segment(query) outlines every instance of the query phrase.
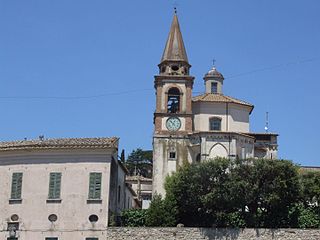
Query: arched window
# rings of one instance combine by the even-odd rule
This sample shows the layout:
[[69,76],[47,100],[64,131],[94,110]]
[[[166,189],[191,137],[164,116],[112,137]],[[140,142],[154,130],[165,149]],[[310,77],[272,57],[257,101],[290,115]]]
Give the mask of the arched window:
[[209,123],[209,129],[212,131],[221,131],[221,118],[213,117],[214,118],[210,118]]
[[179,89],[174,87],[175,88],[171,88],[168,92],[168,96],[167,109],[168,113],[178,113],[180,110],[180,93]]

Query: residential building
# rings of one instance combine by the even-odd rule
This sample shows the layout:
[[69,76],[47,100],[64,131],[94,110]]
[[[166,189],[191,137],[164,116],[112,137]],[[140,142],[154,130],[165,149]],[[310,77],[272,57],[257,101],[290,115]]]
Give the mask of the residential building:
[[0,142],[0,239],[50,240],[65,239],[76,239],[91,240],[106,239],[106,227],[115,223],[120,213],[123,209],[132,207],[134,192],[125,182],[127,170],[118,159],[118,137],[104,138],[41,139],[9,142]]

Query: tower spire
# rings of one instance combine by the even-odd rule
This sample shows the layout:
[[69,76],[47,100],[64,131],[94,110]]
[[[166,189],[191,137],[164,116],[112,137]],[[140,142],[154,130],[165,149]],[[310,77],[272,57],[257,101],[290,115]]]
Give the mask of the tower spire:
[[169,34],[164,51],[162,56],[161,63],[165,61],[180,61],[188,63],[188,59],[181,32],[177,15],[177,10],[178,9],[174,8],[174,15]]

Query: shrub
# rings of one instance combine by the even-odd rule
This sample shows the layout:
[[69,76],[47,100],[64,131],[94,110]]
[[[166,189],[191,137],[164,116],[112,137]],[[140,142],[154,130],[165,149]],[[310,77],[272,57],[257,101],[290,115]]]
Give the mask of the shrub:
[[146,222],[147,210],[143,209],[127,209],[129,210],[125,210],[121,213],[121,217],[122,225],[128,227],[142,227],[146,225]]

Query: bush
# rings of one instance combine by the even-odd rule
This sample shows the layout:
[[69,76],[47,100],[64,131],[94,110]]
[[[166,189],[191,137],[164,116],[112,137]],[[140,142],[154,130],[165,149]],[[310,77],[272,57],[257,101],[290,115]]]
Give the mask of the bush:
[[319,228],[320,226],[320,217],[318,213],[316,212],[319,210],[318,207],[309,206],[305,206],[301,203],[294,205],[290,210],[291,226],[291,227],[304,228]]
[[147,213],[146,220],[147,226],[154,227],[171,227],[175,226],[176,222],[176,217],[174,212],[174,208],[172,207],[171,202],[170,202],[167,197],[164,201],[161,197],[161,195],[155,195],[152,200],[149,209],[148,208]]
[[147,210],[143,209],[130,209],[122,211],[121,216],[122,225],[128,227],[142,227],[146,225],[146,222]]

